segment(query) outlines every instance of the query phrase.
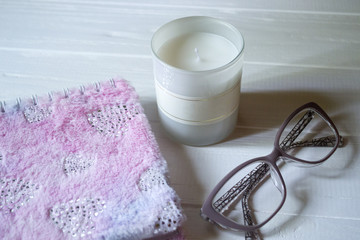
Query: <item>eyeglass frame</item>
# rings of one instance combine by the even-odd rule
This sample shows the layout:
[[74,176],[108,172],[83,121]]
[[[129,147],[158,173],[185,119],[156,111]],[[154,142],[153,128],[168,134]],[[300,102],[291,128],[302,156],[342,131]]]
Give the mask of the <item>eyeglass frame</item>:
[[[297,108],[294,112],[290,114],[280,127],[275,137],[274,143],[274,147],[271,153],[265,156],[251,159],[241,164],[228,173],[214,188],[209,195],[202,206],[201,211],[201,215],[209,221],[217,224],[224,228],[235,230],[239,230],[248,232],[252,232],[260,228],[270,221],[279,211],[282,207],[286,199],[287,192],[285,182],[279,168],[276,163],[280,159],[285,158],[294,161],[315,166],[321,164],[331,156],[342,142],[343,141],[334,123],[322,108],[317,104],[312,101]],[[275,172],[279,179],[281,184],[281,191],[278,186],[277,186],[282,195],[282,199],[278,207],[269,217],[262,222],[256,225],[249,225],[239,224],[225,217],[213,207],[213,200],[218,192],[224,185],[227,181],[239,171],[246,166],[258,162],[267,163],[270,167]],[[315,161],[308,161],[294,157],[286,153],[280,146],[280,138],[289,122],[299,113],[307,108],[317,113],[332,129],[335,135],[335,142],[331,151],[326,156],[319,160]],[[250,191],[255,187],[251,186],[251,189],[246,189]],[[262,179],[258,179],[256,184]]]

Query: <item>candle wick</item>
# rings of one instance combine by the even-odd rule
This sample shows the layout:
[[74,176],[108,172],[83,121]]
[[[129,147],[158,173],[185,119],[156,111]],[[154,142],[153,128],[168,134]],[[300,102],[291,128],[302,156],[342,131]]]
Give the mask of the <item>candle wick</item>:
[[197,61],[200,61],[201,60],[199,54],[198,48],[195,48],[194,51],[196,55],[197,59]]

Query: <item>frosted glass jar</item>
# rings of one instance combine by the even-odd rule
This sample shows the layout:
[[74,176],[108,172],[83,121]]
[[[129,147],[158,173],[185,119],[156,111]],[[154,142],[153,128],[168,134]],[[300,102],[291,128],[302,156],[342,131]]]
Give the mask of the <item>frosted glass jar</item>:
[[171,137],[183,144],[199,146],[212,144],[220,141],[227,137],[234,129],[237,121],[243,61],[244,40],[239,31],[233,26],[221,20],[209,17],[196,16],[178,19],[168,23],[159,28],[153,36],[151,43],[153,58],[155,85],[159,114],[162,124]]

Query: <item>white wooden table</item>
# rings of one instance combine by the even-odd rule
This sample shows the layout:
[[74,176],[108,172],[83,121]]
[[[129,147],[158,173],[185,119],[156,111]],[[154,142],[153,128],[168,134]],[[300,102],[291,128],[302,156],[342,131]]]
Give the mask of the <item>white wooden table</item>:
[[[184,227],[187,239],[242,239],[244,234],[221,230],[202,220],[199,214],[200,206],[215,184],[230,170],[245,160],[270,153],[277,128],[291,111],[308,101],[315,101],[327,111],[346,140],[346,146],[338,150],[332,158],[322,165],[314,168],[306,169],[285,166],[283,170],[288,189],[287,201],[280,212],[262,231],[264,239],[358,239],[360,234],[360,34],[360,2],[356,0],[313,0],[297,1],[275,0],[242,1],[238,0],[219,1],[213,0],[156,0],[152,1],[138,0],[127,1],[105,0],[0,0],[0,100],[9,104],[19,97],[24,98],[105,80],[118,76],[125,78],[136,88],[164,156],[168,162],[172,185],[180,195],[188,219]],[[237,128],[231,137],[221,143],[206,147],[189,147],[170,141],[161,126],[157,114],[150,49],[150,39],[156,29],[170,20],[191,15],[205,15],[220,18],[233,24],[243,33],[246,43],[240,112]]]

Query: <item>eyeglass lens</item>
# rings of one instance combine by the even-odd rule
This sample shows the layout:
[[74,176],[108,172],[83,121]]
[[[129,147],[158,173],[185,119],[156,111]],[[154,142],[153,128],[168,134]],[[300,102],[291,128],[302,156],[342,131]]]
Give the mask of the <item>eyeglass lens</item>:
[[294,116],[285,128],[280,137],[279,144],[281,149],[290,156],[292,157],[310,162],[318,161],[326,157],[332,150],[334,148],[336,139],[334,130],[330,126],[316,111],[305,109]]
[[[212,204],[217,211],[225,217],[239,224],[250,225],[256,225],[262,223],[272,215],[280,205],[283,198],[283,194],[282,189],[276,188],[281,184],[277,178],[277,174],[270,171],[272,167],[268,164],[260,161],[257,161],[247,165],[239,171],[225,183],[216,195]],[[275,185],[272,181],[265,181],[271,178],[276,181]],[[238,180],[242,178],[242,182]],[[271,177],[269,175],[270,172]]]

